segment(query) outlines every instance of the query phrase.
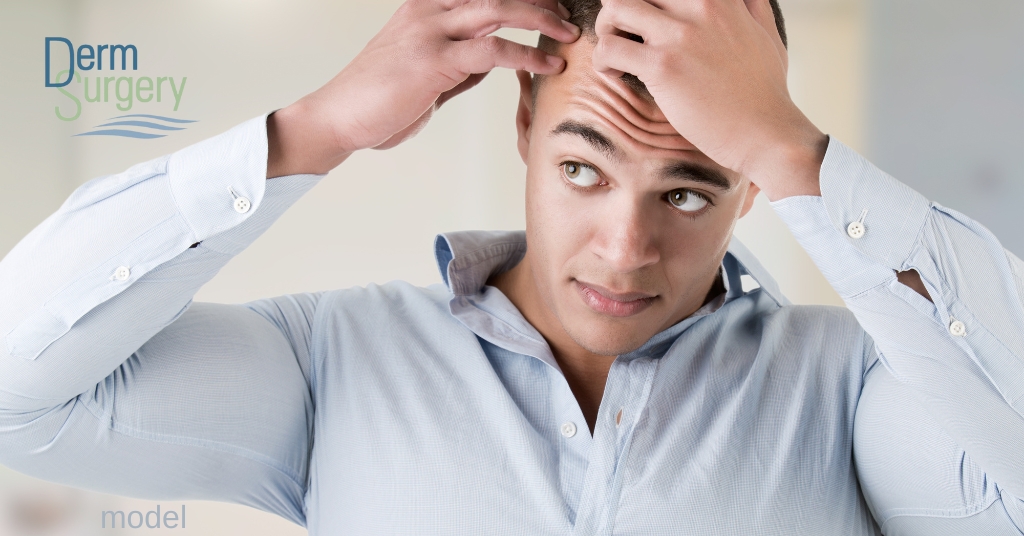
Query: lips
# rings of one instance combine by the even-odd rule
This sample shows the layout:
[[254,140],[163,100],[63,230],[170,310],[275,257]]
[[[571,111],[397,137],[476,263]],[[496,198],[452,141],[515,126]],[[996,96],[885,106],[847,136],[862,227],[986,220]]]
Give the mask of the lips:
[[626,317],[636,315],[648,308],[656,300],[656,295],[642,292],[615,292],[595,284],[574,280],[576,288],[584,302],[597,313],[616,317]]

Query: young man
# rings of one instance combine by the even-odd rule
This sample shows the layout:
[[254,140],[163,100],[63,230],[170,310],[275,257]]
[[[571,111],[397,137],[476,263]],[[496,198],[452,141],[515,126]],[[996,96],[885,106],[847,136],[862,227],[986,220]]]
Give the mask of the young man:
[[[1,262],[0,462],[27,473],[72,485],[149,498],[198,498],[238,502],[279,514],[320,534],[878,534],[1019,534],[1024,524],[1024,463],[1019,463],[1024,399],[1024,266],[978,223],[926,200],[816,129],[793,104],[786,89],[786,50],[769,0],[615,0],[570,2],[567,10],[550,0],[410,0],[344,71],[324,87],[290,106],[182,151],[84,185]],[[422,289],[399,283],[262,300],[242,305],[192,304],[193,294],[327,172],[358,149],[393,147],[420,130],[441,103],[476,84],[495,65],[520,69],[521,93],[518,148],[528,168],[526,233],[450,233],[437,238],[436,253],[444,284]],[[763,191],[852,310],[792,306],[730,231]],[[487,36],[500,26],[539,30],[549,37],[538,50]],[[762,288],[744,293],[738,280],[751,274]]]

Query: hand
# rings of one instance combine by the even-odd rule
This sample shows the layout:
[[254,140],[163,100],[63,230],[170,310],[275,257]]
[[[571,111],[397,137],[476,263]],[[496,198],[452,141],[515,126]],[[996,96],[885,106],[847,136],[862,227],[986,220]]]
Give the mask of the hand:
[[[748,177],[773,201],[791,195],[820,195],[818,176],[828,140],[791,101],[787,86],[788,55],[776,27],[769,0],[606,0],[595,25],[599,40],[592,57],[595,70],[613,78],[629,71],[643,81],[672,126],[698,149],[719,164]],[[643,44],[626,38],[625,32],[643,37]]]
[[444,102],[476,85],[496,66],[549,75],[562,72],[565,61],[533,47],[518,44],[489,34],[503,27],[536,30],[560,42],[571,43],[579,37],[579,29],[565,20],[569,12],[555,0],[408,0],[345,69],[319,90],[271,116],[267,131],[273,136],[268,177],[300,172],[327,172],[353,151],[368,148],[390,148],[413,136],[426,125],[432,115]]

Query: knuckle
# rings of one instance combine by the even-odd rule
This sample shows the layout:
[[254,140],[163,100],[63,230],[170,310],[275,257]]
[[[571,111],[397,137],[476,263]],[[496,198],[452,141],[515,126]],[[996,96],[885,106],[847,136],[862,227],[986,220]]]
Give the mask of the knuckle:
[[506,0],[478,0],[477,7],[482,13],[491,18],[495,18],[502,14],[503,11],[506,4]]
[[665,37],[673,43],[681,43],[686,41],[688,34],[684,25],[682,24],[676,23],[668,25],[665,32]]
[[667,72],[674,68],[675,60],[672,55],[661,51],[654,52],[651,52],[647,63],[653,65],[658,72]]
[[504,49],[503,43],[499,37],[492,35],[481,38],[480,46],[485,53],[492,55],[500,53]]
[[546,53],[538,49],[530,47],[523,47],[521,53],[525,60],[529,62],[542,64],[546,63]]
[[539,8],[535,8],[534,13],[535,24],[536,24],[538,28],[545,26],[560,28],[561,26],[561,18],[553,12]]
[[695,12],[700,18],[705,19],[712,15],[716,7],[714,0],[693,0],[693,8]]

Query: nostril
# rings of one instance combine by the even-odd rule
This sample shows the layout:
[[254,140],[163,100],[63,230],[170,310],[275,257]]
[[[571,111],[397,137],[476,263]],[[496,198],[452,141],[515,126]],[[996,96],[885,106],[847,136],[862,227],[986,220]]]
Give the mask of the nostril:
[[644,39],[640,36],[635,34],[624,32],[623,31],[623,36],[633,41],[640,43],[644,43]]

